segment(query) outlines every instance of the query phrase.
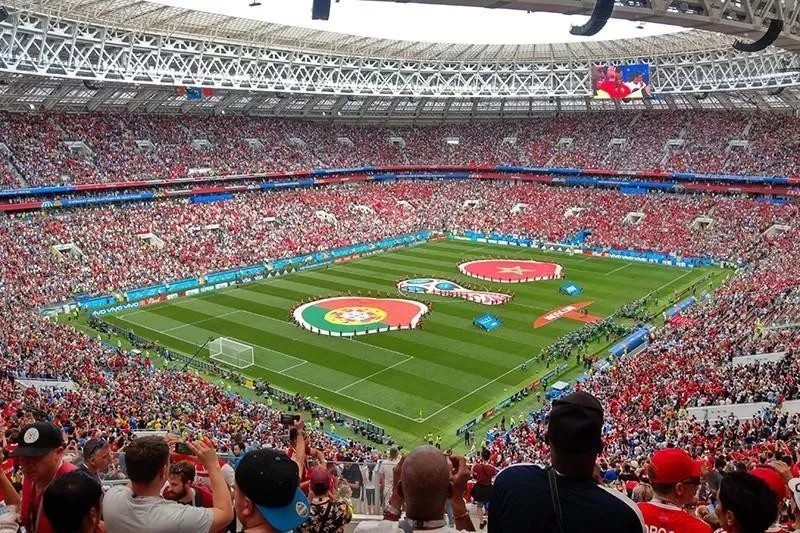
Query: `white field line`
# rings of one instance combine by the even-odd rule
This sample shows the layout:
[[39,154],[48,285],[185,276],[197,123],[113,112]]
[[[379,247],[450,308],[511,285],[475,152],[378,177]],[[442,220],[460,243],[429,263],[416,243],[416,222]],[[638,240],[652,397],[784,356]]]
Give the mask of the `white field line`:
[[682,279],[692,272],[692,270],[687,270],[684,274],[679,277],[672,280],[664,284],[653,292],[658,292],[665,288]]
[[191,326],[195,326],[199,324],[207,322],[237,313],[240,310],[233,310],[233,311],[225,313],[212,317],[189,323],[185,323],[181,325],[166,329],[160,332],[165,333],[178,330],[185,327]]
[[622,270],[631,266],[635,263],[631,262],[604,274],[607,276]]
[[413,357],[409,357],[406,359],[398,362],[394,364],[377,371],[372,374],[358,380],[348,385],[343,387],[336,391],[338,393],[342,392],[341,391],[356,385],[360,383],[370,379],[380,374],[396,367],[415,358]]
[[[321,385],[295,376],[287,376],[287,377],[325,391],[339,395],[359,403],[414,422],[419,422],[420,420],[363,400],[362,399]],[[272,349],[256,345],[259,348],[301,361],[302,363],[287,368],[279,371],[257,364],[252,365],[257,367],[274,373],[283,374],[290,369],[298,367],[308,362],[291,355]],[[180,341],[193,343],[196,341],[162,332],[163,334]],[[241,310],[236,310],[240,312],[255,314],[250,312]],[[149,327],[141,324],[137,324],[144,327]],[[347,412],[341,409],[338,409],[340,411]]]
[[[296,364],[282,370],[278,373],[284,374],[290,370],[301,366],[308,363],[308,361],[306,360],[302,360],[302,361]],[[289,354],[285,354],[283,355],[287,355]],[[289,356],[292,357],[294,356]]]
[[465,399],[471,396],[490,385],[491,385],[525,365],[536,359],[537,355],[518,365],[494,379],[475,389],[458,399],[445,406],[426,417],[417,421],[425,422],[433,417],[446,410]]
[[[382,350],[391,353],[396,354],[406,359],[413,358],[410,354],[379,346],[367,343],[355,337],[343,337],[344,339],[348,339],[359,343],[374,349]],[[280,323],[285,325],[287,324],[294,325],[290,322],[255,313],[245,310],[240,310],[240,312],[245,313],[268,320]]]
[[[195,325],[201,322],[207,321],[211,319],[204,319],[204,320],[189,324],[185,324],[177,327],[164,330],[158,330],[153,328],[149,325],[144,324],[131,320],[125,320],[141,327],[147,328],[175,339],[187,342],[194,343],[194,340],[172,335],[171,332],[186,326]],[[253,345],[253,347],[262,350],[284,356],[303,363],[307,363],[308,361],[289,354],[284,353],[270,348],[259,345]],[[273,372],[280,373],[299,365],[299,364],[280,371],[272,369],[267,369]],[[235,310],[233,311],[219,316],[229,315],[242,312],[242,310]]]

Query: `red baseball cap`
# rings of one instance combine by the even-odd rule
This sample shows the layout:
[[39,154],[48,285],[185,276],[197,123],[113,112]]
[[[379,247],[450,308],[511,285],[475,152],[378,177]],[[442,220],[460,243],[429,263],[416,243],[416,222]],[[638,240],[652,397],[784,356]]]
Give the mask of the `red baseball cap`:
[[689,479],[702,477],[702,462],[692,459],[690,455],[682,449],[668,448],[654,453],[651,459],[648,469],[648,474],[651,484],[658,485],[672,485]]
[[758,467],[750,471],[750,474],[764,481],[773,492],[781,499],[786,498],[787,496],[787,484],[782,476],[774,469],[767,467]]

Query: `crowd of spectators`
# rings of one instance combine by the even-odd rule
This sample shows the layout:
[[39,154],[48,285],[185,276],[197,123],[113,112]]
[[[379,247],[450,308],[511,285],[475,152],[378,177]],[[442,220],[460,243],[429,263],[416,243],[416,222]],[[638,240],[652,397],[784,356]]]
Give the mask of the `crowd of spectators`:
[[[674,195],[627,196],[615,191],[485,182],[400,182],[381,184],[348,185],[271,193],[253,192],[241,194],[226,202],[194,203],[181,199],[23,215],[0,219],[0,248],[7,260],[0,264],[0,281],[13,289],[13,296],[33,305],[52,303],[79,292],[106,292],[175,280],[237,266],[244,266],[429,229],[464,229],[520,235],[552,242],[567,241],[582,230],[591,230],[584,244],[593,247],[657,251],[678,256],[705,257],[744,263],[782,244],[788,238],[766,239],[762,234],[777,223],[796,227],[800,221],[797,207],[727,197]],[[694,223],[701,217],[711,217],[711,223],[701,228]],[[637,223],[629,219],[630,212],[643,215]],[[514,215],[514,208],[522,203],[523,210]]]
[[[758,115],[741,112],[705,111],[663,111],[634,113],[573,114],[515,123],[420,127],[389,127],[317,124],[236,116],[173,117],[116,113],[72,114],[0,114],[0,138],[11,154],[1,162],[0,187],[19,187],[21,183],[9,169],[13,166],[26,184],[33,186],[179,178],[198,171],[222,175],[372,165],[434,164],[446,165],[499,164],[545,165],[626,170],[657,170],[758,175],[797,175],[796,140],[790,132],[800,129],[800,119],[785,115]],[[732,140],[747,141],[747,146],[731,149],[727,144]],[[676,138],[684,144],[667,144]]]
[[[609,370],[593,375],[580,386],[599,399],[604,409],[602,465],[609,477],[641,469],[653,451],[677,445],[697,458],[755,465],[780,457],[795,464],[800,418],[780,412],[783,402],[800,398],[797,330],[770,327],[790,323],[797,315],[800,250],[800,214],[795,204],[779,205],[729,197],[660,195],[626,196],[616,192],[488,182],[397,182],[237,195],[230,201],[197,204],[179,200],[26,214],[0,219],[0,311],[10,319],[0,323],[0,420],[10,441],[19,442],[19,429],[45,413],[66,432],[65,454],[78,456],[90,440],[103,440],[113,452],[124,448],[136,430],[173,431],[186,437],[209,437],[219,452],[291,447],[278,409],[248,400],[187,371],[153,364],[148,358],[112,348],[93,338],[39,316],[35,309],[82,292],[107,292],[149,284],[427,229],[496,231],[554,241],[569,239],[582,229],[591,229],[588,246],[649,250],[734,261],[741,266],[720,288],[676,322],[658,329],[649,348],[636,356],[615,361]],[[545,438],[548,409],[544,407],[489,442],[487,464],[502,467],[521,462],[547,462],[550,453]],[[339,461],[373,460],[379,453],[365,445],[330,438],[311,423],[307,439],[320,456]],[[751,420],[724,419],[710,423],[691,418],[688,407],[764,401],[770,405]],[[57,130],[86,136],[123,118],[99,117],[89,128],[80,116],[60,121]],[[25,388],[14,377],[64,378],[76,384],[75,390]],[[786,352],[781,361],[745,367],[733,366],[732,357],[766,352]],[[170,139],[186,135],[183,127],[166,134],[159,119],[137,118],[140,128]],[[206,137],[224,139],[227,129],[222,123],[212,130],[204,119],[187,119],[188,127],[207,127]],[[791,227],[788,232],[768,236],[765,232],[778,223]],[[346,144],[338,143],[340,164],[349,164]],[[703,229],[692,225],[703,214],[714,222]],[[110,476],[124,467],[115,455],[108,470]],[[632,211],[645,214],[638,223],[624,220]],[[75,168],[97,168],[86,157]],[[73,245],[70,251],[55,252],[55,245]],[[242,118],[242,128],[255,126]],[[527,207],[513,215],[519,203]]]
[[[605,408],[603,463],[616,472],[638,467],[653,450],[674,446],[688,450],[696,457],[713,461],[717,457],[726,457],[729,461],[759,464],[784,452],[792,456],[797,452],[800,416],[780,411],[784,401],[800,398],[799,364],[800,339],[795,330],[768,328],[769,317],[780,316],[793,309],[795,294],[800,278],[794,269],[786,268],[786,263],[800,254],[798,243],[781,239],[765,249],[772,250],[740,270],[709,298],[686,313],[680,320],[656,330],[649,346],[636,356],[614,362],[610,369],[593,375],[579,386],[599,398]],[[546,406],[533,418],[500,435],[491,445],[493,463],[498,466],[521,462],[541,462],[548,451],[544,439],[547,410]],[[770,404],[750,420],[739,420],[733,416],[715,421],[700,420],[691,415],[688,407],[764,402]],[[737,366],[732,358],[763,353],[786,353],[780,361]]]

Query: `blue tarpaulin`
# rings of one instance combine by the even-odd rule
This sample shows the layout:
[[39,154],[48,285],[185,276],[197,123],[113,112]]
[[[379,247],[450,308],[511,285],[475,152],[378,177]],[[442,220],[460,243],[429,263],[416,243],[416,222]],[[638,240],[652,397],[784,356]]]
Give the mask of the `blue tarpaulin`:
[[491,331],[501,326],[502,322],[495,316],[487,313],[478,317],[474,320],[474,324],[480,327],[486,331]]
[[622,356],[632,352],[635,349],[648,341],[650,331],[654,328],[651,326],[644,326],[639,328],[611,348],[609,352],[616,357]]
[[573,282],[568,282],[560,287],[560,292],[561,292],[570,296],[574,296],[578,295],[582,293],[582,288]]
[[684,311],[692,307],[697,303],[697,299],[692,296],[680,302],[666,311],[664,314],[664,318],[668,319],[680,314]]

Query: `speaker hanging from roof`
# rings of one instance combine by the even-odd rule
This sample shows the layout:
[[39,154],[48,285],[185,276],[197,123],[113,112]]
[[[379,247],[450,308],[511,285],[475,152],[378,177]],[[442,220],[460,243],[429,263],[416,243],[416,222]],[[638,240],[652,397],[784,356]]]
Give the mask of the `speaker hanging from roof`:
[[732,46],[738,51],[750,53],[760,51],[765,49],[776,41],[783,29],[784,23],[782,20],[772,19],[767,30],[761,38],[751,43],[746,43],[740,40],[736,40]]
[[10,14],[5,6],[0,6],[0,23],[1,23],[9,18]]
[[597,34],[606,24],[612,13],[614,6],[614,0],[597,0],[593,11],[589,19],[584,25],[571,27],[569,32],[573,35],[584,36],[591,36]]
[[330,13],[331,0],[313,0],[312,9],[312,20],[328,20]]

